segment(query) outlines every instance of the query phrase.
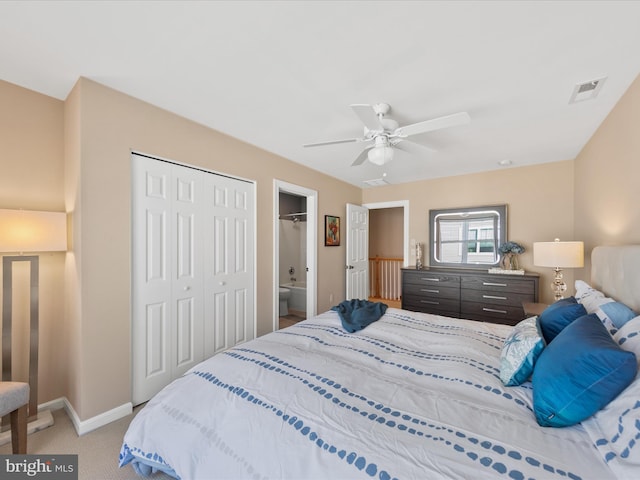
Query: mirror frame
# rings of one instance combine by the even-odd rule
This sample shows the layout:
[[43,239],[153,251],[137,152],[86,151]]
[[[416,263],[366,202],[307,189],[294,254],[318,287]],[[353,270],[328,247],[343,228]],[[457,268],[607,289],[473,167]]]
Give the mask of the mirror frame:
[[[487,268],[494,267],[500,263],[500,255],[497,250],[507,239],[507,204],[492,205],[473,207],[438,209],[433,209],[429,210],[429,246],[430,258],[429,262],[431,267],[451,267],[471,269]],[[491,263],[481,263],[475,262],[459,263],[441,262],[436,259],[436,220],[438,216],[445,214],[472,214],[485,211],[495,211],[499,214],[498,227],[498,232],[496,246],[496,261]]]

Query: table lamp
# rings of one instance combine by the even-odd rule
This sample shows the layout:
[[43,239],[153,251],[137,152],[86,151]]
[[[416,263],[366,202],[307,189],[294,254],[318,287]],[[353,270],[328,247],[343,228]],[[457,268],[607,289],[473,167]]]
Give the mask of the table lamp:
[[563,242],[558,239],[552,242],[535,242],[533,245],[533,261],[535,266],[550,267],[554,268],[554,279],[551,285],[552,290],[554,294],[555,301],[562,299],[567,288],[566,284],[563,280],[562,268],[579,268],[584,266],[584,247],[583,242],[577,241],[571,241]]

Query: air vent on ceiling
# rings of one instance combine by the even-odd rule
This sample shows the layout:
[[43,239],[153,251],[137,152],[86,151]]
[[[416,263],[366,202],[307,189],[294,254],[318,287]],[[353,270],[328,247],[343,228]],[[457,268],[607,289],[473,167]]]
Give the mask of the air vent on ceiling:
[[376,186],[389,185],[389,183],[384,177],[376,179],[368,180],[363,181],[363,183],[369,186]]
[[593,99],[597,96],[601,89],[606,77],[601,78],[575,85],[571,96],[569,102],[569,104],[575,103],[587,100]]

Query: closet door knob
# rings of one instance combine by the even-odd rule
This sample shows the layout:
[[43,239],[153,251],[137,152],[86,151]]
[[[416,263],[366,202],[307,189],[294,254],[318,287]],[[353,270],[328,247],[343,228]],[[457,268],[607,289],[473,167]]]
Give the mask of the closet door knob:
[[226,282],[222,281],[221,282],[220,280],[219,285],[222,286],[226,285]]
[[184,291],[188,291],[190,290],[190,286],[186,286],[182,289],[184,289]]

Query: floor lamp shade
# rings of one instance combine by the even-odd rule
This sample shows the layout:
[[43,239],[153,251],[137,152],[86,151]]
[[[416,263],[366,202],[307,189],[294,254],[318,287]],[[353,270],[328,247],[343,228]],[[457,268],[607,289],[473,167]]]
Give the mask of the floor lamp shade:
[[0,252],[13,253],[67,251],[67,228],[66,213],[37,211],[0,209]]

